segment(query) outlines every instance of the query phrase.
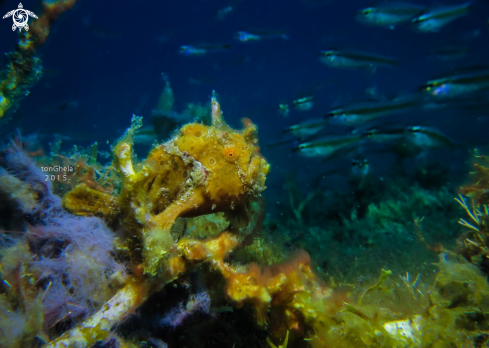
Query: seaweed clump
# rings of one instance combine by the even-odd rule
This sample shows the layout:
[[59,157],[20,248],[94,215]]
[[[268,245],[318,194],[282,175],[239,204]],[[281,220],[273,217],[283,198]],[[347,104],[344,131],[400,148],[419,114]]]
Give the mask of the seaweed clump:
[[[435,249],[454,248],[456,238],[464,229],[457,224],[460,212],[458,204],[453,198],[457,191],[448,185],[438,188],[426,189],[416,182],[408,182],[404,177],[373,182],[369,187],[369,194],[359,198],[350,192],[337,192],[333,189],[313,185],[309,192],[302,194],[293,182],[287,185],[289,195],[293,196],[290,209],[297,212],[291,220],[292,214],[284,214],[283,218],[265,223],[265,227],[276,231],[269,232],[275,240],[289,250],[297,248],[305,249],[309,252],[318,272],[326,279],[332,277],[344,283],[355,282],[371,274],[372,270],[387,268],[398,274],[407,271],[419,273],[429,273],[433,271],[432,263],[436,261],[437,255]],[[421,260],[414,265],[412,259]],[[295,216],[301,214],[300,220]]]
[[473,160],[474,171],[470,173],[469,182],[460,189],[461,194],[455,199],[465,211],[468,217],[459,220],[459,224],[465,227],[465,231],[457,240],[457,252],[462,255],[467,260],[477,266],[482,273],[487,277],[489,277],[489,209],[489,169],[488,167],[489,161],[487,157],[479,154],[476,150]]
[[323,316],[313,324],[314,334],[309,340],[313,347],[369,347],[374,346],[409,347],[472,347],[482,345],[489,339],[487,333],[488,323],[486,315],[489,303],[489,287],[485,279],[477,268],[455,253],[442,253],[437,264],[438,270],[433,285],[422,284],[417,278],[410,282],[409,273],[398,282],[389,278],[390,272],[384,271],[377,283],[366,289],[354,291],[338,312],[332,316]]
[[473,169],[469,174],[469,182],[461,188],[460,193],[463,195],[469,196],[475,200],[478,205],[485,205],[489,204],[489,159],[487,156],[479,154],[478,150],[474,150],[474,155],[472,161],[473,161],[472,165]]

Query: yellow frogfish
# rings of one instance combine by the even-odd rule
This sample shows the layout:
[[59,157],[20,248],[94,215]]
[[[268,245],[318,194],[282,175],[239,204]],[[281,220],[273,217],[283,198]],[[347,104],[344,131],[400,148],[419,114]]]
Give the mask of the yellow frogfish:
[[212,102],[212,126],[194,123],[185,125],[168,141],[153,148],[146,159],[136,166],[132,162],[132,140],[126,135],[114,148],[114,163],[123,177],[118,203],[122,216],[122,224],[130,230],[143,232],[138,236],[142,241],[145,272],[153,273],[160,266],[156,265],[173,243],[169,231],[178,217],[191,217],[218,212],[229,212],[241,208],[250,198],[258,196],[265,188],[265,180],[270,166],[259,152],[256,126],[248,120],[244,122],[245,127],[239,132],[231,128],[223,121],[220,105],[214,96]]

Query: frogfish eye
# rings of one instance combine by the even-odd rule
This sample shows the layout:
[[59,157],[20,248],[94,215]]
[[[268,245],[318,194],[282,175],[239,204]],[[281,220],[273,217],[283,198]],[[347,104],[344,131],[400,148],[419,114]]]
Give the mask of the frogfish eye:
[[236,148],[232,146],[224,148],[224,156],[227,162],[233,162],[237,160],[239,156],[238,152]]

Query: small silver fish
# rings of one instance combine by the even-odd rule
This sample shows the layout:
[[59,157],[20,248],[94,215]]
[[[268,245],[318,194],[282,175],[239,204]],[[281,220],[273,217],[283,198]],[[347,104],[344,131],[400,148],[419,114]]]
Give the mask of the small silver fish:
[[225,50],[230,48],[230,46],[226,44],[222,44],[224,45],[204,45],[200,46],[192,45],[186,45],[180,46],[180,48],[179,52],[181,55],[188,56],[201,56],[211,52],[215,52]]
[[179,53],[185,56],[197,56],[204,55],[208,52],[205,49],[201,48],[197,48],[193,46],[187,45],[183,45],[185,46],[180,46],[180,50]]
[[253,41],[257,41],[262,39],[260,36],[243,31],[238,31],[235,37],[238,41],[244,42]]
[[485,67],[474,67],[461,70],[458,72],[446,75],[436,79],[430,80],[424,85],[420,87],[421,91],[435,97],[452,97],[470,93],[474,93],[489,88],[489,68]]
[[252,32],[244,31],[238,31],[235,37],[238,41],[244,42],[253,41],[257,41],[267,39],[279,38],[281,39],[288,40],[289,38],[287,34],[283,32],[278,31],[276,32],[272,31],[268,32],[264,31],[256,31]]
[[314,96],[310,95],[302,97],[301,97],[294,100],[292,103],[295,109],[302,111],[306,111],[311,110],[314,104]]
[[284,129],[284,133],[289,134],[295,137],[300,139],[304,139],[317,133],[321,131],[326,126],[327,122],[322,119],[310,119],[301,123],[288,127]]
[[398,127],[383,129],[372,128],[363,134],[366,139],[380,143],[389,144],[390,149],[395,152],[398,156],[406,158],[416,156],[425,151],[440,148],[453,148],[454,146],[453,142],[444,134],[440,131],[434,128],[418,126],[412,126],[408,127]]
[[133,139],[134,143],[139,144],[151,145],[153,143],[158,140],[158,136],[156,132],[155,131],[153,126],[144,126],[138,129],[137,129],[133,137]]
[[356,19],[365,24],[387,27],[392,29],[397,25],[405,23],[422,14],[426,7],[421,5],[402,2],[393,2],[374,7],[368,7],[357,12]]
[[454,146],[453,142],[444,134],[440,131],[434,128],[417,126],[406,127],[405,132],[407,136],[407,140],[414,145],[419,147],[424,150],[438,148],[453,148]]
[[467,14],[471,6],[470,2],[457,5],[436,7],[425,13],[417,17],[412,20],[412,24],[416,26],[419,31],[426,32],[438,32],[442,27],[455,20]]
[[399,112],[405,111],[412,107],[416,106],[418,102],[416,97],[407,96],[395,99],[391,101],[380,102],[376,101],[358,102],[335,109],[328,113],[325,117],[330,123],[336,125],[353,126],[374,120],[380,117]]
[[393,59],[375,54],[353,51],[328,50],[319,52],[319,57],[320,61],[330,67],[336,68],[357,69],[366,69],[372,71],[379,67],[394,67],[398,65],[397,61]]
[[351,147],[358,144],[362,139],[361,135],[336,135],[332,136],[329,136],[310,142],[301,143],[294,151],[299,153],[304,156],[309,157],[333,157],[341,152],[348,150],[351,150]]

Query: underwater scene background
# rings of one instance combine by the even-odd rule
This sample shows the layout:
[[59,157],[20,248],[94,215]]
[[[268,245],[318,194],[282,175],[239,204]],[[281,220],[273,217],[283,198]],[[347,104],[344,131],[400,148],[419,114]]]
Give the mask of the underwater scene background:
[[489,126],[489,1],[373,1],[305,0],[283,1],[232,0],[137,2],[96,2],[87,0],[25,1],[0,0],[0,52],[4,52],[0,74],[0,347],[441,347],[486,347],[489,341],[489,173],[487,133]]

